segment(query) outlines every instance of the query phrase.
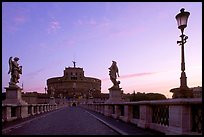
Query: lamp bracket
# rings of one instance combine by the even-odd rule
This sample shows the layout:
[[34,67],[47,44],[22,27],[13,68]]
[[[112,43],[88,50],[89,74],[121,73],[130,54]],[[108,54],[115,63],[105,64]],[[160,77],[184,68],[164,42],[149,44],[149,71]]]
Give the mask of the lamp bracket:
[[182,41],[176,41],[178,42],[176,43],[181,45]]

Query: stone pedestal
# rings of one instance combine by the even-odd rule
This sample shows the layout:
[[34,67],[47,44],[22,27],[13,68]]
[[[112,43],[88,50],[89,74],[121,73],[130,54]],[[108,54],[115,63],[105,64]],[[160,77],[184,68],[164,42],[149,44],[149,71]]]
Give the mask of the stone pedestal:
[[50,99],[49,104],[52,105],[56,105],[55,98],[54,97],[50,97]]
[[60,98],[59,103],[60,106],[64,105],[64,98]]
[[63,101],[60,100],[59,105],[62,106],[64,104]]
[[6,98],[3,102],[2,100],[2,104],[8,104],[23,105],[27,105],[28,103],[23,100],[22,99],[22,95],[21,93],[22,89],[20,87],[16,86],[8,86],[10,87],[5,87],[6,91]]
[[109,99],[105,102],[106,104],[113,103],[119,103],[123,102],[122,97],[122,95],[123,91],[121,89],[123,88],[109,88]]
[[187,87],[183,88],[179,87],[181,88],[174,88],[169,91],[173,93],[172,99],[173,97],[173,99],[176,98],[193,98],[193,94],[192,89],[191,89]]
[[7,105],[8,106],[7,109],[8,110],[7,113],[6,120],[9,121],[16,117],[13,117],[11,117],[11,108],[13,107],[17,108],[15,110],[16,116],[18,118],[23,118],[28,117],[28,103],[23,100],[22,101],[22,96],[21,91],[23,90],[19,87],[15,85],[13,86],[5,87],[6,91],[6,99],[3,101],[2,102],[3,105]]

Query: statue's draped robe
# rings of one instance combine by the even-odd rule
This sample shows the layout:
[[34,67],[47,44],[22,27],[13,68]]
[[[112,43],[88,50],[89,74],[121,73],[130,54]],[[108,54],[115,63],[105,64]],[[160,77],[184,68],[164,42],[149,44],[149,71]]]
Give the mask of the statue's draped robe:
[[109,68],[110,72],[109,70],[110,79],[113,83],[115,86],[117,84],[116,77],[117,79],[117,75],[116,75],[118,72],[118,68],[115,64],[111,64],[113,65]]

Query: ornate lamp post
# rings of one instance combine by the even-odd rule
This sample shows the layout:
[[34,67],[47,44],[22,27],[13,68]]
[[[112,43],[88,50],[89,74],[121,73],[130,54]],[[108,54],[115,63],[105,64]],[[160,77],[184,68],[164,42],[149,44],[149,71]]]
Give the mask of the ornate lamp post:
[[46,86],[44,89],[45,89],[45,95],[47,91],[47,90]]
[[73,86],[73,98],[75,98],[76,94],[75,95],[76,83],[74,81]]
[[173,92],[174,93],[173,98],[183,98],[192,97],[192,91],[188,88],[187,83],[187,78],[185,72],[185,67],[184,50],[184,43],[185,45],[187,38],[188,40],[188,36],[184,35],[184,30],[187,26],[188,16],[189,18],[190,13],[183,10],[185,10],[183,7],[180,11],[180,13],[175,16],[177,17],[175,17],[177,21],[178,27],[181,31],[181,36],[180,34],[181,40],[182,41],[177,41],[177,45],[178,43],[180,47],[181,45],[181,69],[182,73],[181,71],[180,84],[180,88],[173,89],[169,92]]
[[186,77],[187,79],[185,72],[185,67],[184,52],[184,43],[185,45],[186,41],[188,38],[187,36],[183,34],[184,30],[187,26],[187,21],[190,14],[189,12],[185,12],[184,10],[186,9],[182,8],[180,11],[180,13],[176,15],[176,19],[178,24],[178,27],[181,31],[181,36],[180,34],[181,40],[182,41],[177,41],[177,45],[178,43],[181,47],[181,72],[182,70],[181,74],[180,83],[180,88],[187,88],[187,81]]

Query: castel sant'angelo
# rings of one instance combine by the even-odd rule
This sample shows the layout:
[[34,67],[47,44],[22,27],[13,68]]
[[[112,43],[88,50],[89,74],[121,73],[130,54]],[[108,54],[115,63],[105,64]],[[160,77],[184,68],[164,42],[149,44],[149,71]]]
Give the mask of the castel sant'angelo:
[[89,77],[85,77],[84,74],[83,68],[77,67],[76,66],[76,62],[73,61],[74,66],[72,67],[65,67],[64,74],[62,77],[55,77],[47,79],[48,94],[54,94],[54,96],[63,95],[63,97],[68,97],[72,98],[74,97],[78,98],[79,97],[84,97],[82,98],[89,96],[89,97],[92,96],[92,97],[97,96],[101,93],[101,80],[96,78]]

